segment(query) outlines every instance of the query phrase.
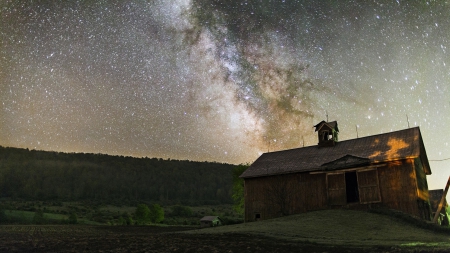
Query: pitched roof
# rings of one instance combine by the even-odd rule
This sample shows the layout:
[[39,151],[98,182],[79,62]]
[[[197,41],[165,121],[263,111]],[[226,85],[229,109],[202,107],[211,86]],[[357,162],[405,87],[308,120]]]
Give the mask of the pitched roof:
[[315,131],[318,131],[324,124],[328,126],[332,129],[334,129],[339,132],[338,128],[337,121],[328,122],[322,121],[321,122],[315,125],[314,128],[315,126]]
[[205,216],[199,221],[213,221],[217,219],[221,220],[220,219],[219,216]]
[[[444,194],[444,190],[442,189],[438,189],[434,190],[429,190],[429,195],[431,207],[432,211],[435,212],[438,208],[440,202],[443,194]],[[445,198],[444,206],[447,206],[446,200]]]
[[355,167],[359,167],[364,165],[381,163],[389,161],[420,157],[426,174],[431,174],[429,165],[422,139],[419,127],[402,130],[338,142],[332,147],[319,147],[318,145],[262,154],[240,177],[245,178],[258,177],[262,176],[300,172],[322,171]]

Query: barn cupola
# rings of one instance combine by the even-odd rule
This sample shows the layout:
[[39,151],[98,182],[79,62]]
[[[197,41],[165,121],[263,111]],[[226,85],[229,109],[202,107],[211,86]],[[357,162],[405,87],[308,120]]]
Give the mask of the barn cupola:
[[316,130],[314,131],[318,133],[318,146],[321,147],[331,147],[335,145],[335,144],[338,140],[338,133],[339,133],[337,121],[328,122],[322,121],[320,123],[314,126]]

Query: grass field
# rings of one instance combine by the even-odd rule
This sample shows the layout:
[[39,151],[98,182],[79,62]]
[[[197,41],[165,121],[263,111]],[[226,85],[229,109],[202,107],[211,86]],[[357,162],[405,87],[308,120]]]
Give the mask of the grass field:
[[407,216],[381,214],[361,211],[339,210],[324,210],[263,221],[201,229],[197,226],[98,226],[76,225],[0,225],[0,252],[224,252],[265,253],[308,252],[321,253],[325,252],[344,253],[376,252],[405,253],[419,252],[424,253],[440,253],[449,252],[450,246],[450,232],[448,228],[443,228],[430,224],[422,223]]
[[416,224],[386,215],[360,211],[344,210],[324,210],[297,215],[288,216],[264,221],[252,222],[241,224],[195,230],[184,232],[194,234],[221,234],[232,233],[247,234],[264,237],[269,237],[291,241],[301,241],[305,242],[329,245],[339,245],[363,247],[384,246],[407,247],[422,247],[429,248],[450,249],[450,229],[446,231],[443,228],[438,230],[422,228]]
[[[15,220],[21,220],[23,223],[28,224],[32,223],[33,219],[35,215],[35,212],[30,211],[10,210],[5,210],[5,214],[10,217],[15,218]],[[68,219],[68,215],[60,214],[48,213],[44,213],[44,218],[50,221],[50,224],[52,221],[57,223]],[[96,222],[83,218],[79,218],[78,221],[79,224],[94,225],[101,225],[100,223]]]
[[[133,222],[136,206],[128,206],[124,205],[118,206],[88,202],[30,201],[17,201],[0,199],[0,210],[4,211],[9,220],[2,224],[31,224],[36,211],[40,210],[44,213],[45,222],[40,224],[47,224],[64,223],[68,218],[70,213],[76,214],[79,224],[96,225],[122,225],[120,218],[127,219],[126,217],[130,217]],[[168,225],[199,225],[200,218],[207,215],[217,215],[221,217],[226,224],[233,224],[242,222],[242,215],[237,214],[232,208],[232,205],[215,205],[190,207],[184,206],[190,210],[190,214],[184,215],[173,215],[172,210],[173,206],[163,206],[165,213],[165,218],[162,223]]]

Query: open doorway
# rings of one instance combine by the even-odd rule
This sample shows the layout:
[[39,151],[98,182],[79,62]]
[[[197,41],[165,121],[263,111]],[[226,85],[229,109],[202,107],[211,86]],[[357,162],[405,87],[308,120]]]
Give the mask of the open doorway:
[[345,173],[346,193],[347,203],[352,203],[359,202],[359,194],[357,176],[356,171],[352,171],[354,172],[347,172]]

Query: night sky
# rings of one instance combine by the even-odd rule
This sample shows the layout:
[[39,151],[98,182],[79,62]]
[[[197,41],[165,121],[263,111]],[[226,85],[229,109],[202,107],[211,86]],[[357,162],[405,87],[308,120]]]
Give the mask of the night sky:
[[[0,145],[50,151],[96,153],[234,163],[251,163],[264,152],[318,144],[313,125],[327,118],[338,121],[341,140],[351,139],[360,137],[404,129],[410,126],[420,126],[429,160],[450,159],[450,27],[450,4],[443,1],[316,1],[261,0],[245,1],[194,0],[154,1],[10,1],[0,2]],[[429,177],[430,189],[443,188],[450,173],[450,160],[430,162],[433,175]]]

